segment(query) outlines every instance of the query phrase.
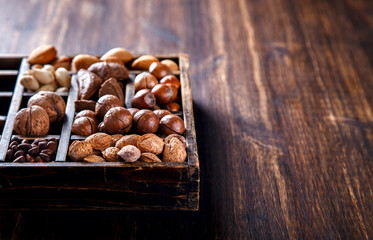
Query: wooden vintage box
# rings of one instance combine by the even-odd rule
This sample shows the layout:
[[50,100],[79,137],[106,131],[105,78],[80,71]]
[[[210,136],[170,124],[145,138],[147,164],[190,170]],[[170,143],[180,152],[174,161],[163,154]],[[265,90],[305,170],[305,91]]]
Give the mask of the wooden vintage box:
[[[26,107],[28,99],[34,94],[25,92],[19,81],[20,77],[29,67],[26,58],[22,56],[0,55],[0,130],[1,134],[0,149],[0,210],[19,210],[37,209],[54,210],[59,209],[70,210],[77,209],[84,210],[109,209],[127,210],[155,209],[166,210],[199,210],[199,167],[189,73],[189,60],[187,55],[181,54],[172,55],[154,55],[160,59],[171,59],[178,63],[181,70],[173,73],[180,77],[181,85],[182,110],[179,114],[184,120],[186,127],[185,135],[187,142],[187,161],[183,163],[148,163],[140,162],[130,163],[116,162],[94,163],[67,162],[67,153],[70,142],[80,137],[71,135],[71,127],[75,111],[74,102],[77,97],[76,75],[72,76],[72,86],[69,93],[60,93],[66,102],[66,117],[60,127],[53,130],[50,136],[54,137],[59,141],[56,161],[47,163],[13,163],[4,161],[9,143],[13,133],[13,124],[16,113],[21,108]],[[126,104],[127,108],[133,94],[133,78],[139,71],[130,70],[131,81],[126,86]],[[135,58],[141,56],[135,54]]]

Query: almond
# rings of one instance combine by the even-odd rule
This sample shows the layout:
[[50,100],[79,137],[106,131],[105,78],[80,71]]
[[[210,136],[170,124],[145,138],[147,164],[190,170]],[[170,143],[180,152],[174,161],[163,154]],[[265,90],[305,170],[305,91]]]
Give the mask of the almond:
[[137,146],[138,140],[140,139],[140,135],[134,134],[129,134],[131,135],[126,135],[124,136],[116,142],[115,146],[120,149],[124,147],[125,146],[130,145]]
[[31,64],[46,64],[51,62],[57,55],[57,51],[53,45],[43,45],[33,50],[30,54],[28,58],[28,62]]
[[109,147],[107,148],[103,151],[102,152],[103,157],[107,160],[105,161],[114,162],[118,162],[120,159],[118,155],[117,155],[120,150],[119,148],[113,147]]
[[131,66],[133,69],[144,70],[148,71],[150,66],[153,62],[159,62],[159,59],[151,55],[144,55],[134,60],[134,61]]
[[103,150],[109,147],[110,147],[111,141],[111,136],[105,133],[95,133],[86,138],[86,140],[85,141],[91,145],[93,149],[98,150]]
[[83,158],[83,162],[106,162],[104,158],[100,156],[94,155],[91,155],[87,156]]
[[171,71],[178,71],[179,69],[178,65],[172,60],[168,59],[164,59],[166,60],[162,60],[161,63],[165,64]]
[[59,57],[52,62],[53,65],[55,69],[57,69],[61,67],[65,68],[66,70],[70,70],[71,66],[71,64],[72,58],[67,56],[61,56]]
[[119,59],[122,63],[122,64],[126,64],[128,62],[133,58],[131,54],[127,49],[121,48],[113,48],[104,54],[101,58],[102,61],[106,61],[111,57],[115,57]]
[[140,161],[145,162],[153,163],[158,162],[162,162],[155,154],[151,153],[142,153],[140,159]]
[[118,156],[120,156],[124,161],[125,162],[134,162],[138,160],[140,158],[141,154],[140,150],[136,147],[132,145],[129,145],[124,147],[118,152]]
[[72,161],[82,161],[85,157],[93,154],[93,149],[91,145],[88,142],[75,140],[70,146],[68,154]]
[[81,69],[87,69],[93,64],[100,61],[97,57],[86,54],[82,54],[75,56],[72,61],[72,63],[73,71],[77,71]]
[[122,134],[113,134],[115,135],[111,135],[111,145],[113,148],[116,144],[123,136]]
[[175,137],[171,137],[166,140],[165,143],[163,155],[163,161],[166,162],[184,162],[186,158],[187,155],[186,150],[182,142],[179,138]]
[[164,144],[163,139],[154,134],[150,133],[142,135],[138,141],[137,146],[142,153],[144,152],[148,152],[153,153],[157,155],[161,154],[163,151]]

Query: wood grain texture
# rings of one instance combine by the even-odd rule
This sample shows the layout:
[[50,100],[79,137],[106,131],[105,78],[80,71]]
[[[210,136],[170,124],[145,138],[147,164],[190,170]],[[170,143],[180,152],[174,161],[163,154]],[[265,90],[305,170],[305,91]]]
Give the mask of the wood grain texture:
[[300,0],[251,0],[217,1],[213,0],[101,1],[22,1],[0,0],[0,53],[27,54],[40,44],[53,43],[62,54],[103,53],[112,47],[123,46],[135,53],[173,53],[184,52],[189,54],[198,147],[201,169],[201,202],[199,212],[131,212],[123,211],[69,212],[4,212],[0,214],[0,239],[7,239],[124,239],[152,239],[156,238],[181,239],[365,239],[373,237],[373,97],[371,93],[373,87],[373,2],[364,0]]

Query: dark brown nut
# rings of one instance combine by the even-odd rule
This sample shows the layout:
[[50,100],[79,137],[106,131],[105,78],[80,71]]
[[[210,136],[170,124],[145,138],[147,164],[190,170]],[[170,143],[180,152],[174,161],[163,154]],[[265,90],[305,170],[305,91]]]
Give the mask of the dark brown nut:
[[185,160],[187,155],[186,150],[182,142],[176,137],[172,137],[165,140],[164,152],[163,153],[163,161],[166,162],[184,162]]
[[144,162],[153,163],[158,162],[162,162],[155,154],[151,153],[142,153],[140,159],[140,161]]
[[127,68],[122,65],[118,63],[112,62],[99,62],[92,64],[88,69],[88,71],[90,71],[96,74],[101,77],[104,81],[110,78],[114,78],[118,81],[122,81],[128,78],[129,76],[129,72]]
[[28,150],[28,154],[33,155],[31,156],[35,156],[40,153],[40,150],[38,146],[34,147],[32,147],[32,148]]
[[31,147],[31,144],[25,143],[21,143],[23,144],[19,144],[17,147],[17,150],[23,150],[27,152]]
[[11,141],[15,141],[19,143],[23,140],[15,136],[13,136],[11,140]]
[[134,117],[134,115],[140,110],[136,108],[128,108],[127,110],[131,113],[132,117]]
[[124,162],[134,162],[138,160],[140,158],[141,154],[140,150],[136,147],[132,145],[128,145],[126,146],[125,146],[117,153],[120,158],[121,156],[121,160],[122,158]]
[[151,109],[155,106],[156,102],[156,98],[155,98],[154,94],[152,94],[150,89],[141,89],[143,90],[139,90],[134,96],[131,102],[131,106],[134,108],[143,109]]
[[120,159],[118,155],[117,155],[120,149],[116,147],[110,147],[106,148],[106,149],[102,151],[102,154],[106,161],[111,162],[116,162],[120,161]]
[[57,142],[53,141],[49,141],[47,144],[47,148],[50,149],[54,154],[57,150]]
[[173,93],[174,93],[171,99],[171,101],[176,101],[174,100],[178,97],[177,93],[178,95],[178,89],[173,85],[169,83],[167,83],[165,84],[169,86],[173,89]]
[[103,119],[108,110],[114,107],[123,107],[123,103],[115,96],[111,95],[105,95],[98,99],[95,110],[96,114],[96,115],[99,119]]
[[35,162],[43,162],[42,158],[39,156],[37,156],[34,158]]
[[71,68],[71,64],[72,58],[64,55],[62,56],[61,56],[55,59],[52,63],[52,65],[53,65],[55,69],[57,69],[61,67],[67,69],[65,70],[70,70]]
[[78,135],[87,136],[88,136],[97,132],[98,130],[97,124],[92,118],[88,117],[80,117],[76,119],[75,119],[72,125],[72,130],[71,128],[72,134]]
[[21,143],[23,144],[24,143],[29,144],[29,141],[27,139],[23,139]]
[[93,154],[93,149],[91,145],[88,142],[84,141],[80,141],[76,140],[70,145],[68,155],[71,159],[73,161],[82,161],[85,157]]
[[172,115],[167,115],[163,117],[160,121],[159,126],[159,128],[162,134],[167,135],[174,134],[174,133],[182,135],[185,131],[185,127],[184,122],[181,118],[175,115],[171,114]]
[[150,65],[149,70],[149,72],[152,74],[159,80],[168,75],[172,73],[171,72],[167,65],[163,64],[159,62],[154,62]]
[[166,84],[171,84],[175,86],[177,90],[178,89],[179,89],[181,85],[180,81],[179,80],[176,76],[172,75],[168,75],[164,77],[159,81],[159,83]]
[[145,109],[138,111],[135,115],[133,120],[137,133],[141,134],[150,133],[154,133],[158,130],[159,124],[159,120],[158,118],[153,111]]
[[26,154],[25,158],[26,162],[35,162],[35,161],[34,157],[29,154]]
[[76,119],[80,117],[89,117],[95,121],[97,124],[98,122],[95,112],[91,110],[86,109],[86,110],[79,111],[76,115],[75,118]]
[[45,139],[41,138],[36,138],[33,142],[33,144],[37,144],[36,145],[40,142],[45,141]]
[[90,162],[88,163],[97,162],[106,162],[104,158],[100,156],[96,155],[90,155],[88,156],[87,156],[83,158],[83,162]]
[[142,70],[148,70],[150,66],[153,62],[159,62],[158,58],[155,57],[150,55],[144,55],[134,60],[131,66],[133,69]]
[[41,153],[49,155],[52,155],[53,153],[53,151],[52,150],[47,148],[47,149],[42,150]]
[[10,145],[9,144],[10,149],[12,146],[17,146],[19,143],[16,141],[12,141]]
[[140,139],[140,135],[134,134],[130,134],[132,135],[126,135],[124,136],[116,142],[115,147],[117,147],[119,149],[123,148],[125,146],[130,145],[137,146],[138,140]]
[[51,157],[52,156],[48,156],[50,155],[44,153],[40,153],[39,156],[44,160],[42,161],[50,162],[52,160]]
[[181,106],[178,104],[174,102],[171,102],[166,105],[166,109],[172,112],[182,111],[181,110]]
[[152,111],[157,110],[161,108],[157,105],[155,105],[152,110],[154,110]]
[[20,156],[13,161],[13,162],[18,163],[22,163],[26,161],[25,157],[24,156]]
[[167,110],[161,109],[156,110],[152,111],[155,113],[159,120],[161,120],[164,116],[172,114],[171,113],[171,112]]
[[117,97],[122,102],[123,106],[125,102],[125,99],[123,91],[117,80],[113,78],[111,78],[107,80],[101,85],[101,87],[99,91],[99,98],[105,95],[113,95]]
[[139,138],[137,145],[138,149],[142,152],[148,152],[153,153],[157,155],[161,154],[163,151],[164,144],[163,139],[154,134],[150,134],[145,134]]
[[171,71],[178,71],[179,69],[178,65],[174,61],[169,59],[164,59],[166,60],[163,60],[160,62],[168,66]]
[[64,119],[66,106],[65,102],[61,96],[55,93],[51,92],[47,92],[41,91],[36,94],[29,99],[28,103],[28,107],[37,105],[38,106],[42,107],[47,113],[49,117],[50,121],[50,123],[58,122]]
[[111,141],[111,136],[105,133],[96,133],[87,137],[85,141],[91,145],[93,149],[98,150],[103,150],[109,147],[110,147]]
[[101,132],[107,132],[106,128],[105,127],[104,122],[101,122],[98,126],[98,131]]
[[41,135],[45,135],[48,133],[50,124],[49,117],[46,111],[42,107],[36,106],[30,106],[32,107],[22,109],[16,114],[14,124],[14,130],[17,134],[22,135],[32,136]]
[[134,84],[134,88],[136,92],[142,89],[151,89],[156,85],[158,84],[158,81],[156,77],[151,74],[147,72],[144,72],[139,74],[135,77]]
[[78,93],[78,99],[82,99],[81,100],[85,99],[87,100],[91,98],[98,90],[102,84],[104,80],[94,73],[83,69],[80,69],[77,73]]
[[124,136],[121,134],[113,134],[115,135],[111,135],[111,142],[110,146],[112,147],[116,146],[114,145]]
[[156,99],[157,104],[165,104],[171,101],[174,96],[174,92],[173,88],[169,85],[165,84],[159,84],[155,86],[151,91],[154,95]]
[[132,116],[130,112],[126,109],[123,107],[113,107],[105,114],[103,122],[107,133],[112,134],[121,134],[126,133],[131,129],[132,123]]
[[57,51],[53,45],[44,45],[38,47],[31,52],[28,58],[28,62],[31,64],[46,64],[51,62],[57,55]]
[[14,150],[10,149],[8,149],[5,160],[5,161],[9,162],[7,161],[11,161],[12,157],[13,159],[14,154]]
[[92,100],[76,100],[74,103],[75,107],[75,111],[80,112],[78,111],[86,110],[90,110],[95,111],[96,102]]
[[39,142],[38,145],[39,149],[42,150],[48,148],[47,143],[46,141],[41,141],[43,142]]
[[25,156],[25,151],[23,150],[18,150],[14,155],[15,158],[18,158],[20,156]]

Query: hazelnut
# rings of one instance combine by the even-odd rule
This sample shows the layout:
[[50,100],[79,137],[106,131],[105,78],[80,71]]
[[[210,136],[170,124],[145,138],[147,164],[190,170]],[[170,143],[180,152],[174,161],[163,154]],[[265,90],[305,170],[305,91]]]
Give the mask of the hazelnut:
[[153,111],[145,109],[144,109],[137,112],[134,117],[134,123],[137,133],[141,134],[150,133],[154,133],[158,130],[159,124],[159,120],[158,118]]
[[111,136],[105,133],[96,133],[87,137],[85,141],[91,145],[93,149],[98,150],[103,150],[109,147],[110,147],[111,141]]
[[123,103],[115,96],[111,95],[105,95],[98,99],[95,109],[96,115],[99,119],[103,119],[108,110],[114,107],[123,107]]
[[87,142],[85,141],[81,141],[75,140],[70,146],[68,154],[72,161],[81,161],[86,157],[93,154],[93,149],[91,145]]
[[134,162],[138,160],[140,158],[141,154],[140,150],[136,147],[132,145],[129,145],[125,146],[121,149],[120,150],[117,154],[125,161],[123,162]]
[[132,117],[134,117],[134,115],[140,110],[136,108],[128,108],[127,110],[131,113]]
[[154,62],[150,65],[149,70],[149,72],[152,74],[159,80],[166,76],[167,74],[168,76],[171,72],[167,65],[163,64],[159,62]]
[[154,94],[152,94],[150,89],[141,89],[143,90],[139,90],[134,96],[131,102],[131,106],[135,108],[144,109],[151,109],[155,106],[156,102],[156,98],[155,98]]
[[175,137],[165,138],[165,143],[163,155],[163,161],[166,162],[184,162],[186,158],[187,155],[186,150],[182,142],[179,138]]
[[184,121],[179,117],[177,115],[171,114],[172,115],[167,115],[163,117],[160,121],[159,126],[159,128],[162,134],[167,135],[173,134],[176,133],[181,135],[185,132],[185,128]]
[[172,75],[168,75],[164,77],[158,82],[161,83],[166,83],[164,84],[168,83],[173,85],[178,89],[180,88],[181,84],[179,80],[176,76]]
[[76,119],[80,117],[89,117],[95,121],[96,123],[98,122],[97,119],[95,112],[91,110],[83,110],[79,112],[78,112],[75,117],[75,119]]
[[168,66],[171,71],[175,71],[179,70],[179,68],[175,61],[168,59],[164,59],[166,60],[163,60],[160,62]]
[[171,96],[171,101],[174,101],[176,98],[178,94],[178,90],[173,84],[167,83],[165,84],[169,86],[173,89],[173,93],[174,93],[172,97]]
[[151,91],[154,95],[156,99],[157,104],[165,104],[171,101],[174,96],[174,91],[172,87],[166,84],[159,84],[155,86]]
[[97,132],[98,130],[97,124],[96,121],[91,118],[86,116],[82,116],[75,119],[72,125],[71,132],[76,135],[88,136]]
[[155,76],[147,72],[144,72],[139,74],[135,77],[134,84],[134,88],[136,92],[142,89],[151,89],[156,85],[158,84],[158,81]]
[[162,162],[155,154],[151,153],[142,153],[140,159],[140,161],[144,162],[153,163],[158,162]]
[[174,102],[171,102],[169,103],[165,106],[167,110],[171,111],[172,112],[176,112],[181,110],[181,106],[178,104]]
[[155,57],[150,55],[144,55],[134,60],[131,66],[133,69],[144,70],[148,70],[150,66],[153,62],[159,62],[158,58]]
[[124,136],[116,142],[115,147],[119,148],[120,149],[124,147],[125,146],[130,145],[137,146],[138,140],[140,139],[140,135],[134,134],[130,134],[132,135],[126,135]]
[[41,91],[30,98],[28,102],[28,107],[37,105],[43,108],[47,113],[49,117],[50,121],[50,123],[58,122],[62,120],[65,116],[65,112],[66,106],[65,102],[61,96],[55,93],[51,92],[49,92]]
[[153,153],[157,155],[161,154],[163,151],[164,144],[163,139],[154,134],[148,133],[150,134],[145,134],[139,138],[137,145],[138,149],[142,152],[148,152]]
[[14,130],[17,134],[22,135],[33,136],[40,135],[44,135],[48,134],[50,123],[48,115],[46,111],[42,108],[36,105],[35,106],[31,106],[27,108],[22,109],[16,114],[14,122]]
[[110,134],[121,134],[126,133],[131,129],[132,123],[132,116],[130,112],[126,109],[123,107],[113,107],[106,113],[103,120],[106,131]]
[[103,157],[107,160],[105,161],[114,162],[118,162],[120,160],[118,155],[117,155],[120,150],[119,148],[115,147],[109,147],[102,151],[102,153]]
[[101,132],[107,132],[106,128],[105,127],[104,122],[100,122],[102,123],[99,123],[98,127],[98,131]]
[[167,110],[161,109],[156,110],[152,111],[155,113],[159,120],[160,120],[165,116],[171,114],[171,112]]

